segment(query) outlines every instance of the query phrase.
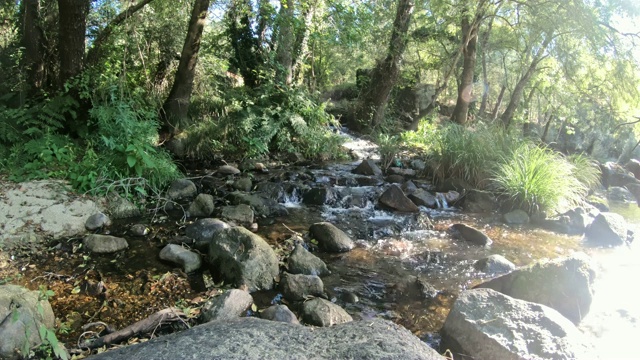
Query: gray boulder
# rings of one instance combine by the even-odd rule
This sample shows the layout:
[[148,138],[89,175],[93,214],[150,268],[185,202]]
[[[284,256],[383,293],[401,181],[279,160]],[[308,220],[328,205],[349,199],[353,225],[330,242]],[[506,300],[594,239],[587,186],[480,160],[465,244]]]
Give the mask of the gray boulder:
[[238,224],[246,225],[254,223],[254,212],[250,206],[245,204],[241,204],[234,206],[226,206],[222,208],[221,218],[232,221]]
[[96,253],[114,253],[128,248],[128,244],[125,239],[113,236],[107,235],[94,234],[90,234],[85,236],[83,240],[83,246],[89,251]]
[[404,328],[389,321],[375,319],[348,323],[327,328],[313,328],[298,326],[255,318],[240,318],[232,320],[211,322],[177,333],[153,339],[142,343],[105,352],[91,357],[96,360],[121,360],[140,359],[151,360],[184,359],[187,354],[194,359],[228,359],[232,360],[259,359],[283,359],[294,360],[317,359],[349,359],[430,360],[445,359],[414,335]]
[[273,288],[274,278],[278,276],[279,270],[278,259],[274,251],[264,239],[242,227],[233,227],[220,230],[209,245],[209,261],[212,266],[212,275],[220,280],[233,284],[239,288],[246,286],[249,292],[260,290],[269,290]]
[[288,259],[287,262],[288,271],[293,274],[299,274],[323,276],[331,274],[326,265],[322,260],[305,249],[301,244],[297,244]]
[[379,204],[386,208],[402,212],[418,212],[419,208],[408,198],[404,194],[400,187],[394,184],[389,187],[379,198]]
[[471,189],[466,194],[464,200],[463,209],[468,212],[475,213],[483,213],[492,212],[498,209],[499,203],[496,197],[493,193],[486,191]]
[[106,226],[110,226],[112,222],[110,218],[105,214],[101,212],[92,215],[86,220],[85,224],[85,228],[90,231],[93,231]]
[[512,298],[490,289],[465,290],[460,294],[446,320],[442,330],[443,338],[443,348],[452,349],[455,358],[466,358],[457,354],[461,353],[470,356],[475,360],[574,359],[588,358],[590,348],[582,340],[583,335],[572,323],[556,311],[546,306]]
[[161,250],[159,255],[160,259],[181,265],[183,268],[185,273],[190,273],[194,271],[199,269],[202,265],[202,260],[200,255],[196,253],[186,249],[179,245],[175,244],[168,244]]
[[190,205],[188,209],[189,215],[192,217],[205,217],[210,215],[214,210],[214,199],[212,195],[206,194],[198,194],[194,201]]
[[615,246],[624,244],[627,240],[628,236],[628,227],[626,222],[622,215],[608,212],[604,212],[597,215],[591,224],[585,229],[585,235],[588,241],[594,244],[605,246]]
[[109,216],[113,219],[124,219],[132,217],[137,217],[142,215],[142,212],[139,207],[127,199],[122,197],[116,192],[113,191],[107,195],[107,205],[108,213],[112,216]]
[[577,207],[557,216],[543,220],[541,225],[549,230],[570,235],[580,235],[584,234],[586,229],[593,221],[597,213],[593,214],[596,210],[589,212],[585,209],[581,207]]
[[485,234],[479,230],[470,226],[463,224],[454,224],[449,227],[449,231],[455,236],[459,238],[475,245],[484,246],[488,246],[492,244],[492,240]]
[[310,189],[304,193],[302,200],[303,203],[309,205],[317,205],[334,204],[337,200],[336,192],[332,188],[324,186],[324,187],[314,188]]
[[0,354],[0,359],[15,359],[24,358],[15,351],[26,347],[31,348],[42,343],[39,333],[39,327],[44,326],[52,331],[55,324],[55,318],[51,306],[47,300],[40,300],[40,293],[37,291],[32,291],[17,285],[0,285],[0,320]]
[[541,261],[478,285],[476,288],[489,288],[515,298],[545,305],[556,310],[573,322],[577,324],[588,314],[593,296],[593,284],[596,272],[587,255],[576,254],[570,257],[557,259],[550,261]]
[[410,180],[408,180],[402,184],[401,188],[405,194],[411,194],[418,190],[418,188],[415,184],[415,183]]
[[494,254],[479,260],[474,263],[473,266],[476,270],[492,276],[501,274],[508,273],[516,269],[516,265],[501,255]]
[[264,216],[269,216],[275,211],[274,209],[277,205],[276,201],[272,199],[268,199],[259,195],[255,194],[249,194],[237,191],[235,191],[227,195],[228,199],[232,205],[238,205],[243,204],[251,206],[255,213],[255,215]]
[[411,160],[410,164],[411,168],[417,171],[422,171],[426,170],[427,166],[427,164],[425,161],[418,159],[413,159],[415,160]]
[[213,218],[206,218],[204,219],[200,219],[186,227],[185,231],[185,235],[195,241],[195,247],[199,249],[206,249],[215,235],[224,229],[229,228],[229,225],[221,220]]
[[281,279],[280,286],[284,297],[289,300],[294,301],[300,301],[312,297],[324,297],[324,286],[322,281],[318,276],[314,275],[292,274],[284,273]]
[[503,215],[503,219],[506,224],[513,225],[519,225],[528,224],[530,220],[529,216],[526,211],[518,209],[516,209]]
[[326,327],[353,321],[352,317],[341,307],[327,300],[318,298],[317,298],[304,302],[302,309],[302,318],[305,323],[316,326]]
[[240,170],[237,168],[233,166],[229,165],[223,165],[219,167],[217,171],[217,174],[222,175],[236,175],[240,173]]
[[197,194],[197,188],[195,184],[191,180],[185,179],[179,179],[172,182],[167,192],[167,198],[171,200],[176,200],[195,197]]
[[233,289],[206,302],[202,308],[201,313],[202,322],[209,322],[215,320],[227,320],[239,317],[245,314],[248,309],[252,306],[254,302],[252,296],[246,291],[237,289]]
[[[607,197],[610,201],[625,202],[632,202],[636,201],[635,196],[626,188],[615,186],[610,186],[607,191]],[[627,184],[627,186],[632,185],[636,185],[634,184]]]
[[234,189],[246,192],[250,192],[253,185],[253,183],[251,179],[247,177],[243,177],[238,179],[231,185]]
[[294,313],[285,305],[274,305],[260,312],[260,317],[263,319],[274,321],[282,322],[297,325],[301,324]]
[[423,189],[417,189],[408,195],[408,198],[415,204],[419,206],[424,206],[430,208],[437,208],[438,204],[435,195]]
[[377,166],[373,160],[367,159],[368,160],[363,160],[352,172],[355,174],[374,176],[381,176],[382,174],[382,170]]
[[328,252],[347,252],[354,248],[354,243],[348,235],[334,225],[328,222],[319,222],[321,223],[316,223],[310,226],[309,233],[312,238],[318,241],[318,244],[321,249]]
[[406,168],[392,167],[387,168],[387,173],[391,175],[399,175],[405,177],[412,177],[416,176],[416,172],[414,169]]

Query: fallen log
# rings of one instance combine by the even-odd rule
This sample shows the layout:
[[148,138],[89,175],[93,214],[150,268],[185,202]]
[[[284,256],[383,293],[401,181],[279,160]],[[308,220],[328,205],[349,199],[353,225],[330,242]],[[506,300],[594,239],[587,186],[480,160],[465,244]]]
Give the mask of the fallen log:
[[174,307],[170,307],[159,311],[142,320],[139,321],[122,329],[105,335],[94,340],[89,340],[82,345],[82,348],[94,349],[120,342],[142,334],[153,333],[159,326],[178,321],[183,321],[182,317],[186,318],[186,314]]

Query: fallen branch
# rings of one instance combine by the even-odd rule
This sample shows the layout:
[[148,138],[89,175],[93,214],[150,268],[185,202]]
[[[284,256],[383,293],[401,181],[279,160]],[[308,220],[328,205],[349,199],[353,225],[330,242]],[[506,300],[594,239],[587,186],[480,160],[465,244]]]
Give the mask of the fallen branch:
[[94,349],[120,342],[141,334],[153,333],[159,326],[173,322],[182,321],[182,317],[187,317],[184,313],[178,309],[173,307],[171,307],[159,311],[151,315],[147,318],[137,322],[125,328],[103,336],[94,340],[86,342],[83,344],[82,348]]

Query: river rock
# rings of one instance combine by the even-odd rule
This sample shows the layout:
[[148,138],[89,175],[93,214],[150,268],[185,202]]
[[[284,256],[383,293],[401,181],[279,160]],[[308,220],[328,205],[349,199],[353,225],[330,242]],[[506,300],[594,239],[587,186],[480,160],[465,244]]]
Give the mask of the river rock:
[[338,228],[334,225],[328,222],[322,222],[311,225],[309,230],[310,236],[318,242],[318,246],[324,251],[329,252],[335,252],[337,253],[350,251],[354,246],[352,239],[343,231]]
[[209,244],[216,234],[225,229],[231,227],[226,223],[220,219],[212,218],[207,218],[203,219],[200,219],[186,227],[185,231],[185,235],[189,238],[193,239],[195,242],[194,246],[198,249],[207,249]]
[[179,245],[175,244],[168,244],[161,250],[159,255],[160,259],[181,265],[183,268],[185,273],[190,273],[194,271],[199,269],[202,265],[202,260],[200,255],[196,253],[186,249]]
[[247,177],[243,177],[233,181],[235,182],[231,185],[234,189],[242,191],[247,192],[251,191],[253,184],[251,179]]
[[254,211],[255,215],[262,216],[269,216],[276,212],[277,202],[271,199],[268,199],[256,194],[249,194],[237,191],[228,194],[228,199],[232,205],[238,205],[242,204],[249,205]]
[[605,246],[615,246],[624,244],[627,240],[628,234],[628,227],[626,222],[622,215],[608,212],[604,212],[597,215],[591,224],[586,228],[585,235],[588,241],[594,244]]
[[274,278],[278,277],[279,269],[277,256],[273,250],[263,238],[242,227],[237,226],[220,230],[209,245],[209,261],[212,267],[212,275],[219,280],[223,280],[240,288],[246,286],[250,292],[261,290],[269,290],[273,288]]
[[454,224],[449,227],[449,231],[455,236],[459,238],[475,245],[484,246],[488,246],[492,244],[492,240],[485,234],[479,230],[473,227],[463,224]]
[[92,215],[86,220],[85,224],[85,228],[90,231],[93,231],[106,226],[110,226],[112,222],[110,218],[105,214],[101,212]]
[[299,274],[323,276],[328,275],[331,273],[324,262],[319,258],[308,251],[301,244],[297,244],[288,259],[287,264],[288,271],[293,274]]
[[144,224],[135,224],[130,227],[130,231],[132,235],[141,237],[146,235],[149,234],[150,230],[148,226]]
[[582,340],[583,335],[572,323],[556,311],[546,306],[512,298],[490,289],[464,290],[458,297],[442,328],[443,340],[443,348],[448,348],[454,351],[454,358],[466,358],[457,354],[461,353],[478,360],[561,359],[587,359],[591,349]]
[[393,184],[401,184],[405,182],[405,178],[401,175],[397,174],[390,174],[392,175],[388,175],[385,179],[386,182]]
[[503,215],[503,219],[506,224],[513,225],[521,225],[529,223],[530,219],[529,216],[526,211],[520,209],[516,209]]
[[167,198],[171,200],[176,200],[190,198],[197,196],[197,188],[195,184],[191,180],[185,179],[179,179],[173,181],[167,191]]
[[424,206],[430,208],[437,208],[438,204],[435,195],[423,189],[417,189],[408,195],[408,198],[415,204],[419,206]]
[[401,188],[406,195],[411,194],[415,192],[418,188],[413,181],[409,180],[407,181],[406,181],[402,184]]
[[113,191],[107,195],[107,209],[109,214],[112,219],[124,219],[134,217],[138,217],[142,215],[141,209],[135,204],[129,200],[121,196],[117,192]]
[[324,286],[322,281],[318,276],[314,275],[292,274],[284,273],[281,279],[280,286],[284,297],[289,300],[294,301],[299,301],[304,300],[310,297],[324,297]]
[[373,160],[367,159],[368,160],[363,160],[352,172],[355,174],[374,176],[381,176],[382,174],[382,170],[377,166]]
[[418,159],[413,159],[415,160],[411,160],[410,164],[411,168],[417,171],[422,171],[426,170],[427,166],[427,164],[425,161]]
[[240,174],[240,170],[237,168],[233,166],[229,165],[221,165],[217,170],[217,174],[225,176],[228,175],[235,175]]
[[416,172],[414,169],[408,168],[390,167],[387,169],[387,173],[391,175],[400,175],[404,177],[412,177],[416,176]]
[[[614,186],[610,186],[607,191],[607,197],[610,201],[625,202],[631,202],[636,201],[635,196],[627,189],[622,187]],[[631,185],[630,183],[626,186]]]
[[608,162],[602,165],[601,164],[602,178],[602,182],[606,189],[607,188],[613,186],[623,187],[624,186],[631,183],[637,183],[638,181],[633,174],[629,171],[625,169],[620,165],[614,162]]
[[548,261],[537,262],[529,266],[518,269],[510,273],[476,286],[476,288],[489,288],[515,298],[545,305],[554,309],[576,324],[580,322],[582,318],[588,314],[593,296],[593,284],[596,272],[589,258],[581,253],[572,256]]
[[337,200],[336,192],[332,188],[324,186],[326,187],[313,188],[304,193],[302,200],[303,203],[309,205],[317,205],[334,204]]
[[584,234],[587,227],[594,219],[597,215],[596,210],[588,211],[582,207],[577,207],[564,213],[542,221],[542,226],[550,230],[561,233],[572,235],[580,235]]
[[50,303],[46,300],[40,300],[40,291],[32,291],[17,285],[0,285],[0,329],[0,359],[23,359],[16,351],[16,349],[31,348],[42,343],[39,333],[39,328],[43,326],[53,331],[55,323],[55,318]]
[[417,337],[404,328],[389,321],[378,319],[346,323],[327,328],[310,328],[250,317],[223,321],[216,321],[193,327],[184,331],[152,339],[145,342],[101,353],[91,358],[97,360],[121,360],[140,359],[151,360],[184,359],[186,354],[195,359],[289,359],[293,360],[314,359],[393,359],[432,360],[444,358]]
[[479,260],[474,263],[473,266],[476,270],[492,276],[501,274],[508,273],[516,269],[516,265],[501,255],[494,254]]
[[254,223],[254,213],[252,209],[249,205],[241,204],[234,206],[224,206],[222,209],[221,217],[228,220],[241,224],[246,225]]
[[635,178],[640,180],[640,161],[636,159],[631,159],[625,165],[625,169],[633,174]]
[[239,317],[245,314],[247,310],[251,307],[254,302],[252,296],[246,291],[237,289],[233,289],[206,302],[202,308],[201,313],[201,318],[203,322],[209,322],[215,320],[227,320]]
[[212,195],[206,194],[198,194],[194,200],[190,205],[188,209],[189,215],[192,217],[205,217],[211,215],[214,210],[214,199]]
[[492,212],[498,209],[499,203],[496,197],[493,193],[486,191],[471,189],[466,194],[464,199],[463,208],[465,211],[473,213],[483,213]]
[[352,317],[341,307],[327,300],[319,298],[314,298],[314,299],[304,302],[302,309],[302,317],[305,323],[316,326],[325,327],[348,322],[353,321]]
[[85,236],[83,240],[83,246],[89,251],[102,254],[107,253],[114,253],[128,248],[128,244],[126,240],[122,238],[117,237],[108,235],[94,234],[90,234]]
[[[640,204],[640,184],[634,183],[630,183],[625,186],[628,190],[633,196],[637,204]],[[607,209],[600,211],[609,211],[608,207]]]
[[299,321],[293,312],[285,305],[273,305],[260,313],[260,318],[268,320],[282,322],[295,325],[300,325]]
[[402,212],[418,212],[419,208],[408,198],[405,195],[399,186],[395,185],[391,185],[379,198],[379,204],[385,207]]

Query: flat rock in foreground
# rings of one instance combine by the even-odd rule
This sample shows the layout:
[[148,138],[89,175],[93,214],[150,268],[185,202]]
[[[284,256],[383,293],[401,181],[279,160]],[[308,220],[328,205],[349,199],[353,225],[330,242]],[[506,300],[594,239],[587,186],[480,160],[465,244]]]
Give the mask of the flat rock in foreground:
[[228,321],[216,321],[191,328],[185,331],[161,337],[142,343],[99,354],[89,358],[96,360],[119,360],[142,359],[149,360],[180,359],[373,359],[444,359],[434,350],[404,328],[385,320],[377,319],[369,321],[352,322],[327,328],[311,328],[254,318],[242,318]]

